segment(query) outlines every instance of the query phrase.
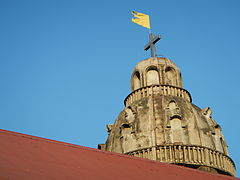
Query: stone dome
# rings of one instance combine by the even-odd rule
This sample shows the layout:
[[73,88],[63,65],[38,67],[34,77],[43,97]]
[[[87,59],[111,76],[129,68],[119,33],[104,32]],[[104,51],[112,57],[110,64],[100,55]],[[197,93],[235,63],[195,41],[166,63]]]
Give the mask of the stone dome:
[[162,162],[173,163],[207,171],[235,176],[235,166],[228,153],[228,148],[221,130],[221,128],[211,116],[212,110],[208,107],[201,109],[192,103],[190,92],[182,88],[182,81],[181,74],[178,68],[173,62],[166,58],[150,58],[142,61],[137,64],[133,71],[131,79],[131,93],[125,98],[125,108],[121,112],[113,125],[107,125],[107,130],[109,134],[106,143],[101,149],[159,161]]
[[166,58],[162,58],[157,57],[153,58],[149,58],[142,61],[137,64],[134,69],[132,74],[131,83],[131,90],[133,91],[139,88],[155,84],[170,85],[180,87],[182,87],[182,81],[181,74],[178,68],[173,62]]

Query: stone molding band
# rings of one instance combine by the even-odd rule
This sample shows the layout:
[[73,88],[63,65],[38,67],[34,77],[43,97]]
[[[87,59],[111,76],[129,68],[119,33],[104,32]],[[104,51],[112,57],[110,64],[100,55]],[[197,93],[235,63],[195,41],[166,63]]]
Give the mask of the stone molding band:
[[135,101],[139,100],[144,97],[152,96],[153,94],[170,95],[180,97],[188,101],[188,102],[192,102],[192,101],[190,93],[186,90],[182,88],[174,86],[168,85],[153,85],[149,86],[146,86],[135,90],[131,93],[125,98],[124,103],[126,107],[133,103]]
[[236,176],[236,172],[235,165],[231,158],[222,153],[218,151],[212,150],[212,149],[200,146],[186,145],[159,145],[155,147],[146,148],[139,150],[128,152],[124,154],[150,159],[153,160],[154,155],[153,152],[156,151],[156,160],[162,162],[178,164],[184,164],[199,165],[208,166],[226,172],[232,176]]

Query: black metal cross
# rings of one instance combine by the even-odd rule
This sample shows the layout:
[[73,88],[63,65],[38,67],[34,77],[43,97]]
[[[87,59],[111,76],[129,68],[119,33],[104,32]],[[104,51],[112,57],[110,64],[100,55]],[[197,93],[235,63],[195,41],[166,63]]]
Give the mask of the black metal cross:
[[150,32],[149,41],[144,47],[145,52],[146,51],[150,48],[151,48],[151,57],[156,57],[156,49],[155,44],[161,39],[160,35],[158,35],[154,37],[154,35],[155,34],[151,33]]

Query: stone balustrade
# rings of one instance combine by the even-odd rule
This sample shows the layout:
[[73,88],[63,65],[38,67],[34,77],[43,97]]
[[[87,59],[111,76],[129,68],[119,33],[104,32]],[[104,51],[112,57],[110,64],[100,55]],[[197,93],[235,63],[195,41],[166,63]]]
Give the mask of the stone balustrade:
[[[126,153],[125,154],[149,159],[154,160],[154,154],[152,153],[155,151],[156,153],[157,161],[169,163],[180,164],[202,165],[211,167],[228,173],[233,176],[235,176],[236,172],[235,165],[231,158],[220,152],[213,150],[209,148],[198,146],[188,145],[190,146],[184,145],[158,145],[160,146],[152,147],[143,149]],[[153,147],[155,150],[153,151]]]
[[140,88],[134,91],[126,97],[124,102],[125,106],[129,106],[131,104],[135,101],[139,100],[144,97],[152,96],[154,94],[170,95],[179,97],[183,98],[188,101],[190,102],[192,101],[190,93],[186,90],[182,88],[177,87],[169,85],[150,85],[152,86],[148,86]]

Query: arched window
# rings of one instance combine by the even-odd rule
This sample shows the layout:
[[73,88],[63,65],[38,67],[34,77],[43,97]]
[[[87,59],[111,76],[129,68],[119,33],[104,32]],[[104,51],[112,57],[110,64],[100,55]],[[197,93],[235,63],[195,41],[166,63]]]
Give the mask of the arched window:
[[170,85],[176,86],[177,84],[177,80],[176,73],[175,69],[171,67],[167,67],[165,70],[165,76],[166,74],[165,80],[165,84]]
[[170,101],[169,104],[168,108],[171,110],[175,110],[176,109],[176,105],[175,101]]
[[168,110],[169,119],[170,119],[169,125],[171,128],[171,135],[172,143],[178,143],[182,142],[183,138],[183,132],[182,125],[181,116],[179,112],[179,108],[174,100],[171,100],[169,103],[167,108]]
[[183,131],[182,127],[181,120],[177,118],[175,118],[171,120],[170,123],[172,134],[172,140],[173,142],[171,143],[179,143],[183,142]]
[[140,73],[137,71],[136,71],[133,77],[133,89],[135,90],[141,87],[140,82]]
[[150,70],[149,68],[146,74],[147,86],[155,84],[159,84],[160,83],[159,78],[159,74],[156,68],[155,67],[151,67]]

